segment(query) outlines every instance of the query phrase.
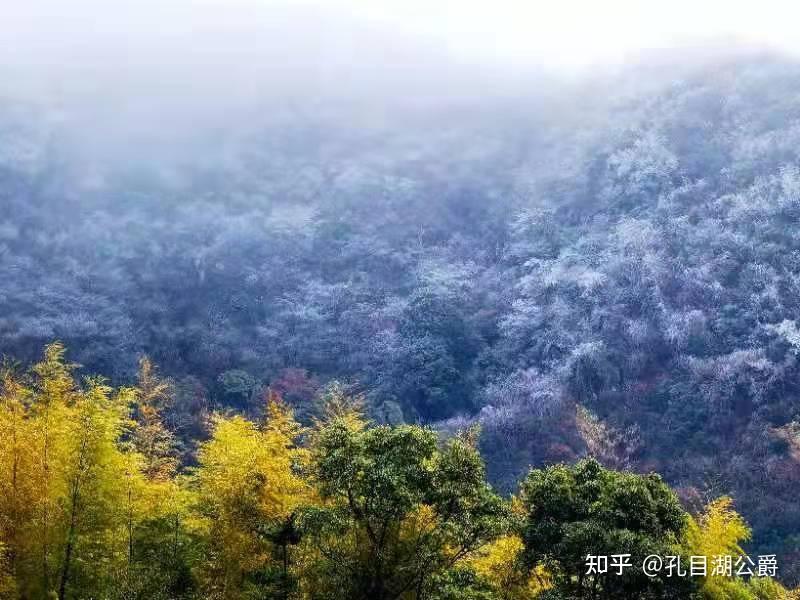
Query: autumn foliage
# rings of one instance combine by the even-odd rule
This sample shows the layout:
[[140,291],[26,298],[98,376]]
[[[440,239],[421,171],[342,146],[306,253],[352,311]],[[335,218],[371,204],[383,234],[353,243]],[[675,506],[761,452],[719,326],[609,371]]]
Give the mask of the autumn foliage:
[[594,460],[530,471],[518,497],[503,498],[489,486],[473,429],[445,439],[433,429],[412,425],[374,425],[363,416],[358,400],[332,385],[319,397],[320,415],[306,427],[296,421],[290,408],[275,391],[265,395],[264,418],[256,422],[231,412],[212,415],[208,437],[187,451],[162,417],[175,391],[146,358],[141,361],[136,386],[114,389],[97,376],[78,380],[61,344],[52,344],[33,368],[25,371],[10,363],[3,365],[0,393],[0,598],[181,598],[335,600],[520,600],[538,598],[608,598],[621,589],[631,598],[791,598],[775,580],[709,577],[676,585],[636,578],[592,580],[582,578],[581,557],[599,544],[627,543],[643,551],[654,548],[690,554],[741,554],[750,531],[727,498],[714,501],[696,517],[683,512],[674,493],[657,476],[607,470]]

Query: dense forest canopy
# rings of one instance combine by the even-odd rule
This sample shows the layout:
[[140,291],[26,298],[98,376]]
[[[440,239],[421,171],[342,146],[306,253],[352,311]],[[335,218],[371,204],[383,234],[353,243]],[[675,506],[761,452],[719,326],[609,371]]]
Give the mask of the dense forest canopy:
[[[340,384],[332,383],[320,395],[321,412],[311,427],[303,427],[276,391],[266,393],[263,418],[252,421],[237,414],[217,412],[209,422],[209,438],[197,445],[195,467],[180,464],[181,444],[164,417],[175,398],[174,382],[162,378],[148,358],[141,359],[135,386],[114,389],[97,376],[79,383],[61,345],[50,344],[41,361],[26,371],[5,364],[0,375],[0,591],[2,599],[46,598],[284,600],[590,600],[620,598],[660,600],[793,600],[799,596],[778,583],[776,555],[749,557],[740,545],[751,533],[727,496],[714,500],[693,516],[684,511],[678,498],[657,473],[643,475],[606,469],[595,458],[529,471],[515,496],[503,499],[487,482],[475,427],[446,438],[422,425],[380,425],[365,418],[363,398],[348,395]],[[593,557],[619,554],[623,547],[629,568],[591,568]],[[655,553],[677,566],[649,573],[640,564]],[[676,573],[697,560],[707,565],[703,573]]]
[[460,65],[406,74],[417,57],[398,54],[377,82],[378,62],[341,86],[332,73],[316,73],[284,94],[269,94],[271,70],[251,97],[193,112],[172,101],[156,110],[140,96],[105,90],[103,111],[77,91],[44,103],[9,92],[0,104],[0,351],[28,365],[36,361],[44,344],[61,339],[87,373],[104,373],[115,385],[134,382],[139,356],[148,355],[175,384],[168,420],[185,445],[185,464],[197,463],[196,442],[210,435],[204,415],[227,408],[260,419],[267,387],[281,395],[304,425],[319,415],[319,394],[334,378],[365,398],[368,418],[390,425],[425,423],[449,433],[478,423],[490,480],[503,492],[513,491],[528,468],[593,456],[611,468],[661,472],[691,509],[728,494],[753,527],[753,551],[779,552],[787,582],[800,578],[800,401],[798,396],[800,281],[800,63],[770,53],[719,53],[711,57],[689,53],[652,57],[640,65],[569,82],[536,72],[497,74]]

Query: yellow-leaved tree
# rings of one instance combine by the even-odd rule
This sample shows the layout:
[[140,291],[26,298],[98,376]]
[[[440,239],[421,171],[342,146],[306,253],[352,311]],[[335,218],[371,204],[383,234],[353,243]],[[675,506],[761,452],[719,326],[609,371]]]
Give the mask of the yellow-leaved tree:
[[171,380],[161,378],[149,358],[144,357],[139,360],[139,370],[126,435],[127,445],[125,480],[126,566],[123,576],[130,593],[151,597],[157,594],[169,595],[187,574],[189,560],[186,554],[189,548],[188,523],[191,519],[192,493],[183,483],[183,478],[177,474],[179,463],[179,446],[174,433],[164,423],[163,412],[172,402],[174,392]]
[[174,390],[171,380],[159,378],[154,365],[147,356],[140,358],[137,384],[135,390],[136,395],[133,416],[132,440],[136,450],[144,459],[144,472],[149,480],[169,480],[175,473],[179,463],[178,445],[174,433],[165,426],[162,413],[171,403]]
[[498,599],[505,600],[532,600],[536,598],[543,592],[552,587],[551,579],[545,568],[540,565],[532,569],[528,569],[522,564],[519,558],[524,549],[524,543],[518,535],[511,534],[502,536],[482,549],[468,561],[469,566],[479,575],[491,584],[494,592]]
[[265,423],[255,424],[240,416],[214,416],[212,438],[201,445],[198,455],[199,464],[196,475],[202,523],[208,546],[206,559],[201,566],[201,579],[207,593],[227,598],[239,598],[256,582],[264,589],[272,587],[275,595],[287,590],[289,575],[288,546],[292,536],[285,532],[292,527],[293,511],[308,495],[307,486],[297,471],[304,458],[304,451],[296,445],[302,429],[294,419],[291,410],[272,393],[268,400]]
[[130,461],[119,443],[131,394],[130,390],[122,389],[115,392],[99,378],[88,379],[80,386],[73,377],[74,366],[65,362],[63,346],[56,343],[46,347],[43,360],[27,374],[16,374],[9,367],[3,372],[0,423],[3,442],[0,446],[0,485],[3,489],[0,511],[4,563],[19,596],[68,598],[73,587],[79,587],[84,595],[108,596],[113,583],[114,565],[123,560],[122,539],[125,483]]
[[[73,579],[81,576],[83,589],[105,589],[113,582],[98,578],[98,571],[91,568],[88,563],[99,559],[108,562],[120,560],[120,528],[124,525],[118,508],[124,505],[126,490],[126,480],[131,464],[118,445],[130,397],[130,390],[122,390],[112,397],[112,389],[99,378],[87,379],[87,388],[77,395],[70,409],[66,426],[65,456],[66,501],[59,499],[60,515],[59,550],[58,597],[63,600]],[[83,572],[77,569],[78,557],[82,558]]]
[[773,579],[763,578],[753,578],[746,580],[736,575],[736,567],[737,559],[745,560],[746,554],[740,544],[750,539],[751,531],[744,519],[734,510],[732,498],[722,497],[708,504],[700,515],[690,518],[684,538],[684,553],[690,556],[706,556],[708,574],[701,585],[701,593],[706,600],[788,600],[794,596]]
[[27,416],[27,406],[31,393],[16,377],[11,365],[4,365],[0,378],[0,443],[0,597],[13,597],[17,590],[19,577],[32,568],[31,564],[24,565],[23,560],[30,559],[31,553],[27,546],[31,530],[32,519],[38,496],[32,476],[35,456],[32,432]]

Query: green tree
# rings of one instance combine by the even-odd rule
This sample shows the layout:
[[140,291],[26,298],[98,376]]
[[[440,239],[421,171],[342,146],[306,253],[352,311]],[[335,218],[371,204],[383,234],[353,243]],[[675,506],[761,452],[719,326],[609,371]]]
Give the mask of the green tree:
[[440,446],[435,431],[416,426],[369,427],[350,413],[334,417],[317,428],[313,438],[311,472],[321,498],[321,505],[306,512],[304,523],[312,549],[308,558],[311,577],[327,583],[310,587],[311,598],[349,598],[353,600],[392,600],[400,598],[430,598],[437,578],[442,577],[461,561],[506,530],[508,523],[508,509],[486,482],[483,462],[471,439],[453,439]]
[[[673,598],[692,598],[693,586],[689,578],[646,577],[641,569],[642,561],[648,555],[677,555],[677,545],[687,523],[687,517],[673,491],[656,474],[642,475],[605,469],[596,461],[590,458],[573,466],[557,465],[541,470],[532,470],[523,482],[521,498],[526,512],[522,535],[525,546],[524,557],[529,566],[542,565],[552,574],[555,592],[569,598],[635,598],[640,599]],[[629,553],[631,566],[620,575],[613,568],[604,574],[587,574],[587,555],[609,556]]]

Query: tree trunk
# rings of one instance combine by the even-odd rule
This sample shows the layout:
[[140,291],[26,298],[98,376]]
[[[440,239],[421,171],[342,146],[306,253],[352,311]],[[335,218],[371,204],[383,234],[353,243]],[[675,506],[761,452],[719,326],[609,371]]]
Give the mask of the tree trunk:
[[45,424],[43,446],[43,493],[42,538],[42,570],[43,586],[42,590],[44,594],[49,594],[50,589],[49,572],[49,545],[48,541],[49,517],[49,407],[47,407],[45,417]]
[[60,582],[58,596],[59,600],[65,600],[67,587],[70,573],[71,557],[73,549],[75,529],[75,505],[77,501],[77,491],[73,494],[72,511],[66,546],[64,562]]
[[133,559],[133,518],[132,495],[129,481],[128,494],[127,492],[128,500],[128,571],[130,571]]
[[283,590],[283,596],[284,600],[288,600],[289,596],[288,563],[289,565],[288,554],[288,542],[284,541],[282,545],[283,545],[283,580],[282,584]]
[[72,554],[75,542],[76,525],[81,479],[82,470],[83,472],[87,440],[84,438],[81,443],[81,448],[78,461],[77,470],[72,484],[70,508],[70,521],[67,538],[64,561],[59,587],[58,600],[65,600],[66,596],[66,591],[69,580]]

